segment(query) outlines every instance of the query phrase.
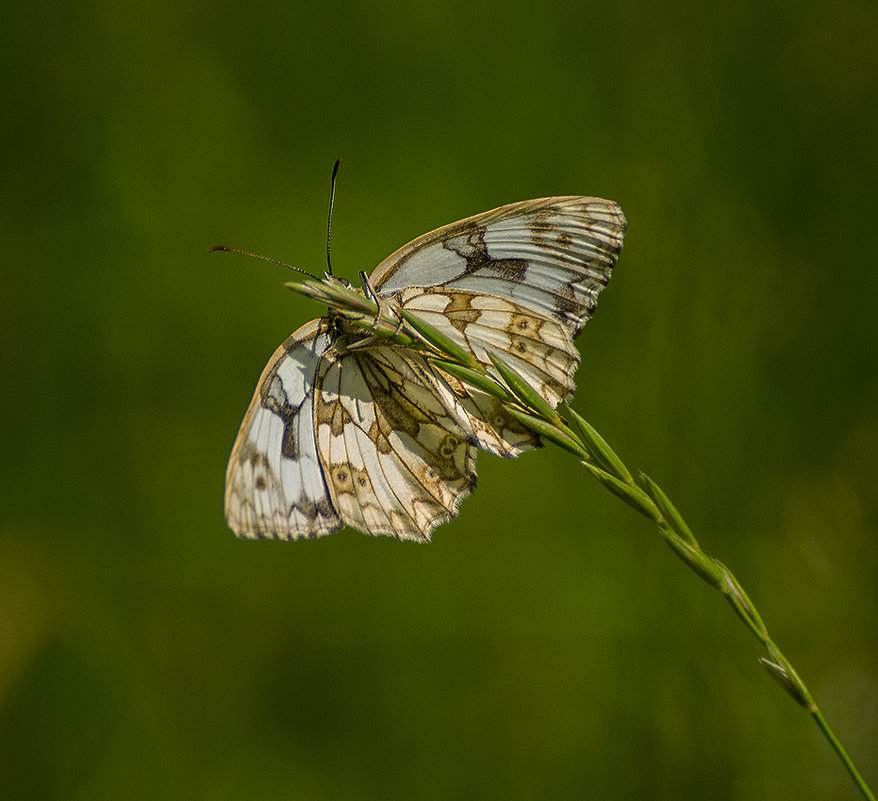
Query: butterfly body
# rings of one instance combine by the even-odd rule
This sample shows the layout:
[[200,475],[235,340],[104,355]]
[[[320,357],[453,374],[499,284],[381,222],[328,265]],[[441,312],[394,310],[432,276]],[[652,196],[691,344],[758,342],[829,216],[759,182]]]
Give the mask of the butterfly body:
[[[320,536],[348,525],[367,532],[426,542],[434,527],[451,519],[476,482],[475,458],[478,447],[508,457],[539,445],[538,437],[507,412],[498,399],[464,384],[428,361],[420,350],[371,337],[369,332],[331,311],[328,317],[310,321],[293,333],[272,357],[261,376],[232,451],[226,475],[225,505],[227,522],[239,537],[291,539]],[[556,197],[513,204],[449,225],[414,240],[383,261],[368,280],[380,303],[407,310],[433,326],[479,362],[488,365],[488,351],[497,351],[554,407],[570,394],[579,357],[573,342],[590,314],[620,250],[626,221],[613,202],[589,197]],[[327,275],[327,285],[340,280]]]

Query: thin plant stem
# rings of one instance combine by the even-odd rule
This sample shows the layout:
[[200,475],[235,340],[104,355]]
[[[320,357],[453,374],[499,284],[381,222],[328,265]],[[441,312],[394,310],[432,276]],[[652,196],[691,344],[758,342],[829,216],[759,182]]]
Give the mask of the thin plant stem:
[[[658,517],[652,516],[642,502],[634,502],[621,495],[631,506],[655,522],[661,535],[680,558],[697,574],[722,593],[742,620],[765,646],[768,656],[759,658],[760,663],[797,703],[809,713],[826,739],[838,755],[859,790],[868,801],[875,801],[874,795],[847,752],[829,725],[803,680],[770,636],[760,614],[733,573],[723,564],[705,554],[682,517],[658,485],[644,474],[640,473],[640,486],[635,484],[617,456],[601,437],[599,442],[587,434],[583,439],[589,448],[589,455],[597,462],[615,462],[622,468],[610,473],[587,462],[583,463],[600,482],[610,476],[627,485],[635,498],[641,490],[652,500],[660,511]],[[566,411],[581,429],[588,424],[571,409]]]

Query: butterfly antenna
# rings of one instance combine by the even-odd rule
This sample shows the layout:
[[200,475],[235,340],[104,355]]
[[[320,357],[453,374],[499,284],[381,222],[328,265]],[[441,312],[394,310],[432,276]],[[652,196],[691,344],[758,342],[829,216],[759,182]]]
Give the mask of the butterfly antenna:
[[331,276],[333,274],[331,266],[330,250],[332,215],[336,188],[337,176],[342,158],[340,156],[334,164],[331,179],[331,187],[329,209],[327,229],[327,264],[328,272]]
[[238,253],[250,257],[266,261],[306,275],[315,280],[321,280],[303,269],[293,266],[281,261],[237,248],[222,246],[215,246],[210,249],[210,252],[221,251]]

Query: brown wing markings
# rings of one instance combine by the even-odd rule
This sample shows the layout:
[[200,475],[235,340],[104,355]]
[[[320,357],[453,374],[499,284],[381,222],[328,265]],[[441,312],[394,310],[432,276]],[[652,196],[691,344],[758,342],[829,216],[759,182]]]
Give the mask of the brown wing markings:
[[[376,416],[379,411],[391,429],[408,437],[421,452],[417,457],[429,466],[435,479],[427,471],[415,472],[407,461],[402,458],[401,463],[406,469],[432,497],[450,512],[456,507],[445,504],[442,491],[436,491],[439,480],[450,483],[468,477],[456,464],[454,458],[457,448],[467,442],[468,436],[451,417],[446,414],[448,423],[440,423],[436,411],[423,408],[404,389],[405,380],[397,367],[384,360],[380,362],[370,355],[360,354],[358,358],[366,381],[372,391],[376,406]],[[443,405],[431,384],[437,378],[426,364],[417,364],[412,357],[404,357],[401,353],[396,355],[419,379],[415,384],[436,400],[438,407]],[[431,448],[425,436],[437,437],[431,429],[447,432],[436,447]],[[376,383],[387,390],[376,391],[370,379],[376,379],[380,374],[387,380]],[[469,484],[475,485],[474,469]]]

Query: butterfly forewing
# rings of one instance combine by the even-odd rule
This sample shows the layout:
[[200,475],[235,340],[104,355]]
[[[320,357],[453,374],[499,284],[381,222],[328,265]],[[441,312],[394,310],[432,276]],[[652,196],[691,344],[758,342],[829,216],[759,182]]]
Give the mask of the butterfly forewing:
[[[345,524],[372,534],[386,534],[405,539],[428,540],[433,528],[455,516],[459,502],[475,487],[475,446],[509,457],[540,444],[537,435],[512,416],[498,399],[468,386],[425,361],[418,352],[368,338],[369,334],[333,315],[304,325],[277,351],[263,373],[230,457],[226,487],[226,515],[230,526],[239,536],[294,538],[332,533]],[[416,239],[383,261],[370,277],[378,297],[403,307],[436,327],[492,370],[487,351],[496,351],[554,407],[571,394],[579,356],[573,341],[592,312],[621,248],[626,221],[616,203],[591,197],[554,197],[513,204],[451,224]]]
[[626,222],[617,203],[596,198],[571,196],[539,199],[508,205],[452,224],[420,237],[397,251],[378,266],[370,279],[379,295],[388,296],[409,286],[435,286],[460,289],[510,299],[545,317],[557,319],[575,338],[592,312],[599,292],[607,282],[621,247]]

